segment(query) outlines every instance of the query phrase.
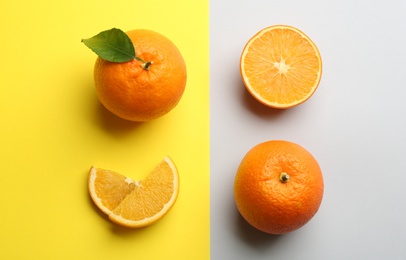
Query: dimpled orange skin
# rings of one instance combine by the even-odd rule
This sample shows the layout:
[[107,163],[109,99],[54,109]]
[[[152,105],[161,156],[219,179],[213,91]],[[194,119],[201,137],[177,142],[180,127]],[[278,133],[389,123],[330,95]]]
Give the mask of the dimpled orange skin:
[[136,52],[136,56],[147,62],[153,62],[149,70],[145,70],[140,66],[144,63],[135,59],[122,63],[116,63],[97,58],[94,69],[94,78],[97,95],[102,104],[111,112],[122,118],[133,121],[147,121],[155,119],[164,115],[174,108],[180,100],[184,92],[187,76],[185,63],[181,54],[175,45],[166,37],[158,33],[148,30],[139,29],[126,32],[132,41]]
[[[284,234],[298,229],[307,223],[317,212],[320,206],[322,200],[324,189],[324,184],[321,170],[315,158],[306,150],[302,147],[292,142],[276,140],[277,141],[268,141],[257,145],[248,152],[243,159],[239,167],[235,178],[234,189],[235,200],[239,211],[246,221],[251,225],[259,230],[271,234]],[[286,172],[290,177],[287,182],[281,182],[280,177],[282,172]]]

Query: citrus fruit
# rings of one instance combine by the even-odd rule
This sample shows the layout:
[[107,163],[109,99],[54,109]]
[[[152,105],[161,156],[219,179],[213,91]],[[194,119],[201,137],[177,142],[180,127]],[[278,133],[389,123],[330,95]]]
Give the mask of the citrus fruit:
[[98,208],[107,215],[111,221],[123,226],[136,228],[147,226],[154,223],[165,215],[173,206],[177,198],[179,190],[179,176],[175,165],[169,157],[165,157],[156,167],[144,180],[138,181],[133,180],[117,172],[99,168],[91,167],[88,180],[88,188],[90,196]]
[[299,30],[293,27],[285,25],[275,25],[263,29],[253,36],[244,47],[240,60],[240,72],[244,83],[250,94],[260,102],[270,107],[282,109],[292,107],[302,103],[309,99],[318,87],[322,73],[322,63],[320,54],[317,47],[308,36]]
[[187,77],[186,66],[183,58],[180,52],[173,42],[166,37],[156,32],[142,29],[139,29],[126,32],[133,44],[139,59],[135,59],[125,62],[111,62],[98,57],[94,67],[94,78],[97,95],[102,104],[110,111],[120,117],[128,120],[141,122],[155,119],[164,115],[174,108],[180,100],[184,92]]
[[322,173],[320,168],[314,157],[306,150],[297,144],[291,142],[279,140],[274,140],[261,143],[255,146],[245,155],[240,164],[236,174],[234,185],[234,194],[237,207],[240,213],[247,222],[257,229],[270,234],[284,234],[295,230],[303,226],[315,215],[318,210],[322,200],[324,188]]

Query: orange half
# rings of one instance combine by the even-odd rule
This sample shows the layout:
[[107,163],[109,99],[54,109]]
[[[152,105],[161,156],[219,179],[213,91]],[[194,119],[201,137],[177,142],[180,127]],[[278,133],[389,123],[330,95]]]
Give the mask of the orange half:
[[248,91],[260,102],[270,107],[282,109],[292,107],[302,103],[309,99],[318,87],[322,73],[322,61],[318,48],[308,36],[296,28],[284,25],[275,25],[262,30],[252,37],[245,46],[240,59],[240,70],[243,81]]
[[122,226],[137,228],[147,226],[154,223],[165,215],[173,206],[177,198],[179,191],[179,177],[177,169],[174,163],[169,157],[165,157],[145,179],[140,181],[136,181],[116,172],[99,168],[91,167],[89,174],[88,183],[89,193],[93,201],[101,211],[108,215],[110,220]]

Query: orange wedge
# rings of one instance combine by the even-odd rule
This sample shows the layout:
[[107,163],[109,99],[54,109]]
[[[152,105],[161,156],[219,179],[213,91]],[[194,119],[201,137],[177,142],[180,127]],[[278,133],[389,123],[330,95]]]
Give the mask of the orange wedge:
[[304,102],[310,98],[318,87],[322,73],[322,61],[319,51],[317,47],[308,36],[296,28],[285,25],[275,25],[263,29],[251,38],[246,45],[243,50],[240,61],[240,70],[243,81],[249,93],[260,102],[270,107],[282,109],[295,106]]
[[109,219],[119,225],[135,228],[144,227],[152,224],[163,217],[173,206],[177,198],[179,190],[179,176],[175,165],[171,159],[166,156],[144,180],[136,181],[124,176],[121,174],[113,171],[97,168],[92,166],[89,173],[88,184],[89,193],[93,201],[101,211],[108,215]]

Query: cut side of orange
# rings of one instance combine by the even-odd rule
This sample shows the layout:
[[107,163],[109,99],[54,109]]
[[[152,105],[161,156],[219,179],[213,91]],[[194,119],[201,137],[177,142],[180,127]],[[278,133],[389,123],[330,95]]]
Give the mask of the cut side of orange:
[[240,70],[243,81],[249,93],[260,102],[270,107],[282,109],[295,106],[304,102],[310,98],[318,87],[322,73],[322,61],[319,51],[317,47],[308,36],[296,28],[285,25],[275,25],[263,29],[251,38],[246,45],[243,50],[240,61]]
[[172,207],[176,201],[179,191],[179,176],[176,166],[167,155],[144,180],[138,181],[133,180],[119,173],[112,171],[94,167],[92,166],[89,173],[88,184],[89,193],[93,201],[100,210],[108,215],[109,219],[115,223],[123,226],[135,228],[144,227],[152,224],[163,217]]

